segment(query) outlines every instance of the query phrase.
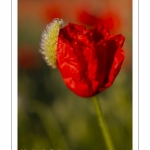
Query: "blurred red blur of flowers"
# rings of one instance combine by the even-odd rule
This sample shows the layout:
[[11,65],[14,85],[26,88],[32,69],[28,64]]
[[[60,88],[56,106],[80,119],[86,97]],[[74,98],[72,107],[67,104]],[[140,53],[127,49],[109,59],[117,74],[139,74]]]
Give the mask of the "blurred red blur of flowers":
[[40,60],[39,54],[37,53],[36,52],[33,47],[26,45],[19,45],[18,50],[18,68],[20,69],[33,70],[39,68],[41,63]]
[[110,29],[108,30],[113,30],[114,32],[114,30],[119,28],[121,23],[119,15],[114,12],[115,11],[109,10],[106,9],[104,12],[100,12],[100,14],[96,16],[92,14],[85,10],[78,10],[77,13],[77,17],[78,21],[84,24],[84,25],[93,26],[97,25],[97,24],[101,25],[105,25]]
[[66,84],[73,92],[82,97],[90,97],[98,93],[111,86],[115,79],[121,68],[122,63],[124,59],[124,53],[122,48],[125,38],[120,34],[114,36],[110,35],[108,29],[104,26],[98,25],[91,29],[87,29],[83,26],[80,26],[75,24],[69,23],[68,25],[61,29],[59,34],[57,48],[57,65],[62,75],[63,79]]
[[93,15],[88,13],[88,12],[83,10],[82,12],[82,10],[77,13],[78,15],[78,20],[82,23],[86,25],[88,25],[92,26],[98,24],[98,23],[103,21],[103,20]]
[[62,18],[62,10],[61,5],[56,3],[51,3],[53,4],[46,2],[48,3],[43,3],[43,4],[40,8],[40,15],[42,20],[47,23],[51,22],[54,18]]

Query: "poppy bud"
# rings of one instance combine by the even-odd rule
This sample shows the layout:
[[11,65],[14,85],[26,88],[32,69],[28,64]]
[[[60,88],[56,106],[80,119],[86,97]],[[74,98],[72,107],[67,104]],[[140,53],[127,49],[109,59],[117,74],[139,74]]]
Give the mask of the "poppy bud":
[[63,21],[61,18],[60,20],[56,18],[53,22],[48,25],[47,26],[42,35],[41,48],[40,52],[43,54],[45,61],[46,59],[47,64],[51,66],[52,68],[56,68],[56,51],[58,36],[60,28],[63,26]]

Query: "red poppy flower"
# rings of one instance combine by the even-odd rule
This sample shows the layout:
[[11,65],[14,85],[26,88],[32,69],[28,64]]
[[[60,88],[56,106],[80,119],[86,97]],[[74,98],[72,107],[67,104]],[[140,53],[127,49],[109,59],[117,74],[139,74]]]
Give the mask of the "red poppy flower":
[[62,75],[64,81],[69,88],[75,93],[80,96],[85,97],[89,97],[94,95],[98,93],[111,86],[115,78],[119,72],[124,58],[123,50],[121,49],[123,45],[124,41],[124,37],[120,34],[114,36],[110,35],[106,27],[104,26],[97,25],[95,28],[86,30],[85,27],[70,23],[70,24],[61,29],[60,30],[58,39],[57,50],[57,64],[60,71]]
[[[78,25],[70,23],[63,28],[61,28],[62,24],[62,20],[55,19],[53,23],[50,24],[44,32],[42,37],[41,49],[42,47],[41,53],[45,55],[46,61],[53,67],[57,66],[61,73],[63,79],[65,83],[73,92],[82,97],[90,97],[98,93],[111,86],[115,79],[121,68],[122,63],[124,59],[124,53],[122,49],[125,37],[120,34],[116,35],[110,35],[108,29],[104,26],[98,25],[91,29],[87,29],[83,26]],[[57,41],[57,45],[55,47],[54,45]],[[56,55],[56,60],[54,59]]]

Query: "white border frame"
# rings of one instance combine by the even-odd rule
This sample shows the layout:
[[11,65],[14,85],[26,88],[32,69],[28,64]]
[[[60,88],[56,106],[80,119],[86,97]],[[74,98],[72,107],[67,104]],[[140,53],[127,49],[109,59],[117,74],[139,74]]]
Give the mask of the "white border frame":
[[139,87],[138,80],[139,76],[138,72],[139,70],[138,66],[139,62],[138,63],[139,55],[139,44],[138,46],[139,40],[139,35],[138,30],[139,26],[138,25],[139,21],[138,14],[139,4],[138,0],[132,0],[132,18],[132,42],[132,56],[133,60],[132,65],[133,63],[132,72],[132,84],[133,82],[132,89],[132,100],[133,104],[132,117],[133,118],[132,120],[133,124],[132,129],[132,137],[133,141],[132,142],[133,146],[133,150],[138,150],[139,148],[139,131],[138,133],[139,127],[139,119],[138,115],[139,111],[139,101],[138,96],[139,90],[138,85]]
[[[0,11],[1,18],[5,18],[2,21],[0,29],[4,32],[1,38],[2,50],[4,54],[1,54],[1,60],[0,67],[5,69],[4,72],[2,68],[2,77],[0,77],[0,81],[2,88],[0,96],[1,96],[0,100],[4,103],[0,105],[0,118],[5,118],[5,121],[1,121],[0,133],[2,133],[1,148],[9,150],[11,145],[12,150],[17,150],[17,18],[18,14],[17,13],[18,7],[17,0],[10,1],[6,0],[1,2],[1,6]],[[150,89],[146,88],[144,84],[147,83],[147,80],[150,79],[150,74],[145,74],[143,69],[146,64],[146,68],[150,61],[148,64],[148,60],[150,60],[148,53],[143,50],[144,49],[149,51],[150,47],[143,47],[147,41],[149,43],[150,38],[144,37],[150,27],[149,21],[146,23],[143,21],[144,17],[140,12],[139,16],[139,3],[140,5],[140,11],[150,14],[146,11],[150,10],[149,5],[142,1],[142,3],[136,0],[132,0],[133,6],[132,5],[133,12],[133,16],[132,20],[133,22],[132,26],[133,34],[133,65],[133,150],[137,150],[137,149],[141,148],[141,150],[145,149],[149,149],[150,145],[149,144],[149,138],[143,138],[148,131],[150,124],[145,124],[144,118],[143,116],[147,117],[150,106],[147,104],[150,99],[147,98],[149,96],[143,97],[147,91],[148,95]],[[145,99],[146,101],[143,105],[139,99],[141,97],[143,102]],[[141,62],[139,66],[139,60],[145,63],[145,65],[141,64]],[[12,46],[11,53],[9,51],[11,44]],[[11,102],[7,100],[12,96]],[[143,48],[142,49],[142,52],[139,52],[139,48]],[[143,112],[139,116],[139,110]],[[139,131],[139,125],[142,129],[142,131]],[[144,42],[141,42],[142,38],[144,38]],[[7,40],[3,43],[3,38]],[[11,39],[10,32],[13,34]],[[139,17],[141,22],[139,26]],[[144,90],[141,94],[141,91],[144,87]],[[10,82],[12,86],[10,90]],[[139,28],[142,30],[139,33]],[[9,8],[6,11],[5,8]],[[12,7],[12,15],[11,13],[11,9]],[[10,17],[13,17],[9,19],[6,19]],[[140,44],[138,43],[140,38]],[[140,59],[138,58],[140,53]],[[140,73],[138,72],[140,67]],[[138,82],[139,79],[143,79]],[[140,123],[138,122],[140,117]],[[13,71],[10,73],[11,69]],[[7,42],[10,41],[10,44]],[[7,93],[10,91],[10,94]],[[10,30],[12,26],[12,30]],[[3,93],[3,89],[5,90]],[[8,143],[10,140],[10,144]],[[146,81],[143,80],[146,79]],[[140,90],[140,95],[139,93]],[[11,123],[11,128],[10,126]],[[10,135],[11,132],[11,137]]]
[[149,117],[150,113],[150,52],[150,45],[149,47],[150,41],[150,20],[149,13],[150,15],[149,1],[144,0],[140,0],[139,3],[139,148],[142,150],[146,150],[150,149],[150,125],[150,121]]
[[11,115],[11,108],[12,110],[11,103],[12,105],[11,96],[11,72],[11,53],[12,55],[11,46],[11,4],[12,4],[11,1],[7,0],[3,1],[0,1],[0,16],[1,20],[0,27],[0,68],[0,139],[1,143],[0,145],[0,149],[7,149],[7,150],[11,149],[11,133],[12,129],[11,122],[12,124]]
[[18,80],[18,63],[17,64],[18,56],[17,52],[18,48],[18,36],[17,38],[18,32],[18,2],[17,0],[13,0],[12,5],[12,66],[11,64],[12,68],[12,133],[12,140],[11,138],[12,144],[11,142],[12,147],[11,150],[17,150],[18,148],[18,127],[17,122],[18,124],[18,112],[17,114],[18,108],[18,102],[17,104],[18,98]]

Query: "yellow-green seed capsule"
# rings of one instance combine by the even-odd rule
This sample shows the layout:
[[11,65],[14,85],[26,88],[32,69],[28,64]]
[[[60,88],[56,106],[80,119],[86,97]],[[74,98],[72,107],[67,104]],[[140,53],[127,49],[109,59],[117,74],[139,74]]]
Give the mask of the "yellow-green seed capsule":
[[57,42],[60,28],[64,27],[63,26],[63,20],[61,19],[57,19],[57,18],[53,20],[53,22],[48,25],[47,26],[42,35],[41,46],[40,44],[41,48],[40,51],[44,56],[45,61],[46,59],[47,64],[51,66],[52,68],[56,68],[57,64],[56,66],[56,54]]

